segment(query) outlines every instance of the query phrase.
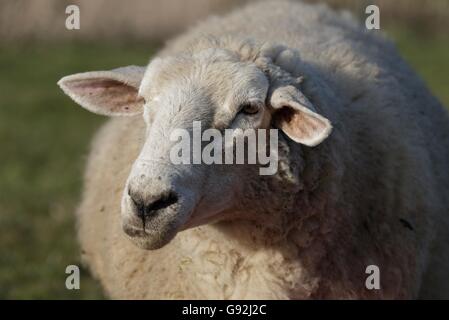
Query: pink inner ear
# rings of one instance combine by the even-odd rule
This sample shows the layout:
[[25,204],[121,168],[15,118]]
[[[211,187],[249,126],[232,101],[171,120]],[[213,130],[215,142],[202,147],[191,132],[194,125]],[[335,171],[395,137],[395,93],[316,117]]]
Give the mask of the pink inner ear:
[[289,107],[284,107],[275,113],[274,118],[274,123],[288,135],[294,141],[308,145],[313,141],[314,141],[321,136],[328,130],[328,123],[327,123],[318,117],[314,117],[313,114],[309,114]]
[[90,105],[104,112],[111,113],[117,113],[138,112],[144,103],[143,98],[138,96],[138,92],[134,87],[112,79],[97,78],[95,79],[87,79],[73,80],[66,84],[73,94],[79,97]]

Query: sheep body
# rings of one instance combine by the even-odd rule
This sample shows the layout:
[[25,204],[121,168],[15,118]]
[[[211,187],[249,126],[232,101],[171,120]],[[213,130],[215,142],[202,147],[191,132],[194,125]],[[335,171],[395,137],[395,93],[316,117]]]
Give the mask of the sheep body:
[[[314,189],[313,196],[297,204],[298,213],[308,218],[299,225],[293,223],[286,229],[273,233],[262,226],[243,221],[231,221],[197,227],[180,232],[167,246],[154,251],[145,251],[134,246],[121,231],[120,200],[129,171],[141,147],[146,126],[140,117],[111,119],[99,132],[93,142],[86,170],[83,199],[78,211],[79,237],[85,260],[112,298],[213,298],[217,299],[368,298],[449,297],[448,271],[449,267],[449,174],[446,169],[449,162],[449,123],[447,115],[439,103],[429,93],[421,81],[400,58],[392,44],[371,32],[365,31],[346,14],[338,14],[323,6],[315,6],[298,3],[271,2],[251,5],[223,18],[211,18],[171,42],[159,53],[162,57],[185,51],[197,52],[215,46],[237,51],[242,55],[257,55],[264,43],[279,43],[296,51],[286,51],[276,56],[277,63],[295,76],[304,76],[304,90],[333,122],[334,132],[326,144],[304,152],[309,155],[305,168],[305,199],[309,190]],[[381,274],[382,290],[366,290],[366,267],[371,264],[379,265]]]

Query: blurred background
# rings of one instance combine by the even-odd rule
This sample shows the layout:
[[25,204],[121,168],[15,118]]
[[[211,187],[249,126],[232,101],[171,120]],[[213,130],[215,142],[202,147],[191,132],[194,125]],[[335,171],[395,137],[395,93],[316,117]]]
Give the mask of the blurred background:
[[[78,107],[56,87],[57,80],[65,75],[83,71],[109,69],[128,64],[145,65],[165,40],[210,14],[220,14],[252,1],[248,0],[133,0],[127,1],[107,0],[0,0],[0,299],[82,299],[103,298],[101,289],[85,270],[81,270],[81,290],[69,290],[65,288],[65,266],[72,264],[81,265],[76,241],[74,213],[80,195],[84,162],[93,133],[105,119]],[[325,2],[334,9],[351,11],[354,15],[364,19],[366,5],[377,4],[380,9],[381,31],[394,40],[403,56],[425,80],[433,92],[445,105],[449,107],[449,0],[385,0],[381,1],[339,0],[315,1],[306,2]],[[74,3],[80,7],[81,30],[66,30],[65,25],[65,7]]]

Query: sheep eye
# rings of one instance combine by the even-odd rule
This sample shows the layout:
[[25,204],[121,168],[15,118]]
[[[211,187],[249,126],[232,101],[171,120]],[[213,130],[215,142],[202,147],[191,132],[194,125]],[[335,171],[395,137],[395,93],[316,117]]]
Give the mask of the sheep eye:
[[242,105],[240,108],[240,112],[250,115],[255,114],[260,110],[260,108],[258,104],[247,103],[247,104]]

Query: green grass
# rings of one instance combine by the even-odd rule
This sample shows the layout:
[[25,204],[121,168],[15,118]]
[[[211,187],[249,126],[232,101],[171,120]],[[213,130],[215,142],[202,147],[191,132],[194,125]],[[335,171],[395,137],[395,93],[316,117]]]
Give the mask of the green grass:
[[428,86],[446,107],[449,107],[449,35],[442,33],[434,36],[424,35],[419,36],[403,28],[393,28],[389,30],[391,36],[396,42],[398,48],[408,62],[421,76],[426,82]]
[[[57,80],[64,75],[82,71],[107,69],[129,64],[145,64],[153,51],[153,46],[138,44],[97,44],[87,43],[45,44],[0,47],[0,253],[0,298],[39,299],[51,298],[55,299],[102,298],[101,289],[85,270],[82,274],[80,290],[69,291],[65,287],[65,267],[70,264],[80,265],[75,233],[73,213],[79,198],[84,160],[92,134],[104,118],[91,114],[79,107],[63,94],[56,85]],[[394,31],[393,35],[397,38],[399,48],[410,63],[427,81],[434,92],[445,104],[449,106],[449,94],[447,86],[449,42],[438,39],[420,39],[406,32]]]
[[99,69],[107,69],[129,64],[146,64],[154,48],[142,45],[95,45],[88,43],[55,45],[33,45],[0,48],[0,254],[0,298],[54,298],[58,299],[87,298],[102,298],[101,290],[96,282],[92,280],[87,272],[82,272],[80,290],[69,291],[65,287],[65,267],[70,264],[80,265],[80,261],[75,236],[73,212],[78,200],[81,187],[84,158],[88,150],[89,141],[95,129],[104,119],[88,112],[77,106],[59,90],[56,83],[59,78],[70,73]]

